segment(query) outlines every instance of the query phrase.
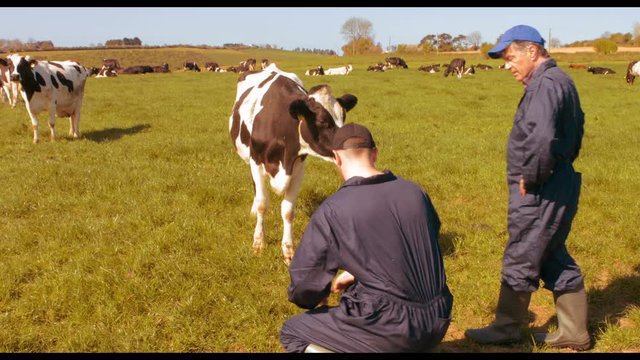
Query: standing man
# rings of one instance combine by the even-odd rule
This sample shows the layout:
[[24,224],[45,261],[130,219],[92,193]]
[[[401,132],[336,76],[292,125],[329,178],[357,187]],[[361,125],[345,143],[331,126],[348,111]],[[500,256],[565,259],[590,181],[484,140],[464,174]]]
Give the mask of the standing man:
[[525,90],[516,112],[507,147],[507,180],[509,191],[508,226],[509,238],[503,256],[501,285],[495,321],[487,327],[466,330],[465,336],[485,345],[521,341],[520,326],[528,324],[528,309],[531,293],[537,290],[541,278],[545,288],[553,292],[558,321],[558,330],[550,334],[534,334],[535,341],[554,347],[568,347],[578,350],[589,349],[591,342],[587,327],[587,299],[584,287],[584,277],[579,267],[568,252],[565,243],[577,210],[581,184],[581,174],[575,171],[572,164],[579,154],[583,134],[584,116],[574,82],[557,65],[544,48],[544,40],[536,29],[525,25],[518,25],[506,31],[496,46],[487,53],[493,58],[502,58],[514,77],[524,85]]
[[[380,171],[374,167],[378,152],[371,134],[366,127],[350,122],[336,130],[332,145],[338,171],[344,180],[342,187],[322,203],[312,216],[289,267],[291,281],[288,290],[289,300],[300,307],[311,310],[293,317],[285,322],[280,333],[280,341],[287,352],[314,352],[326,350],[337,352],[419,352],[432,350],[442,340],[450,323],[453,298],[447,286],[443,261],[438,241],[440,221],[429,197],[419,185],[396,176],[388,170]],[[330,291],[336,293],[343,291],[337,307],[326,306]],[[345,270],[336,277],[338,270]]]

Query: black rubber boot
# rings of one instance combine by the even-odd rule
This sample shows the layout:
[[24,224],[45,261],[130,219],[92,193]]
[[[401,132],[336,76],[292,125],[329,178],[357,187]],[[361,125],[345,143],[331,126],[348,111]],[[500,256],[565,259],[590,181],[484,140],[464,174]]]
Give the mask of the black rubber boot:
[[552,333],[537,333],[533,335],[535,342],[541,344],[545,344],[551,347],[560,348],[571,348],[575,350],[586,350],[590,348],[591,344],[591,340],[587,328],[587,313],[588,307],[586,294],[584,288],[574,292],[563,292],[565,293],[554,292],[554,300],[556,307],[558,323],[558,330]]
[[496,317],[494,322],[486,327],[477,329],[468,329],[464,332],[466,337],[482,344],[501,344],[522,341],[521,330],[522,326],[528,324],[528,309],[531,296],[531,292],[516,292],[506,285],[502,284],[500,289],[500,293],[496,313]]

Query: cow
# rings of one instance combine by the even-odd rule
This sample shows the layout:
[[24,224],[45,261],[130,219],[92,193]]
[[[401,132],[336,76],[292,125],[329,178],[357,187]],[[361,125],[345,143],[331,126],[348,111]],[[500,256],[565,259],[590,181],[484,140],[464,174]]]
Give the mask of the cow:
[[155,73],[167,73],[171,72],[169,67],[168,63],[164,63],[163,65],[157,66],[152,66],[152,72]]
[[398,68],[403,68],[407,70],[408,66],[405,61],[405,60],[399,57],[386,57],[385,60],[387,68],[391,69]]
[[250,166],[255,192],[251,213],[258,218],[253,236],[253,252],[260,252],[264,247],[263,223],[269,202],[268,192],[264,181],[268,177],[271,188],[276,194],[285,196],[281,203],[281,216],[284,224],[281,246],[285,264],[289,265],[294,253],[292,234],[292,227],[294,219],[294,206],[301,189],[304,171],[304,161],[308,154],[328,161],[335,162],[330,146],[335,130],[344,125],[346,114],[357,104],[357,97],[348,93],[335,99],[329,86],[325,84],[315,86],[307,91],[296,74],[282,71],[273,63],[260,72],[248,73],[239,77],[235,100],[229,120],[229,131],[232,143],[239,156]]
[[348,75],[353,69],[352,65],[348,63],[348,65],[336,68],[330,68],[324,71],[325,76],[326,75]]
[[13,108],[17,107],[19,88],[19,83],[13,82],[11,80],[11,73],[14,68],[13,64],[10,59],[6,58],[0,58],[0,96],[3,102],[8,101],[10,106]]
[[261,69],[265,70],[264,69],[269,65],[269,60],[265,58],[261,60]]
[[461,58],[454,58],[448,65],[444,72],[444,77],[449,77],[447,76],[451,73],[456,73],[458,79],[461,79],[463,74],[465,70],[465,60]]
[[500,69],[506,69],[506,63],[504,63],[500,65],[497,67]]
[[109,66],[107,66],[103,65],[101,69],[100,68],[97,74],[96,73],[96,78],[113,77],[117,76],[118,74],[117,70]]
[[236,66],[229,66],[226,70],[226,72],[233,72],[237,73],[240,72],[239,68]]
[[464,71],[464,74],[467,75],[474,75],[475,73],[475,67],[472,65]]
[[114,69],[118,69],[121,68],[121,67],[118,60],[113,58],[111,59],[103,59],[103,66]]
[[255,71],[256,59],[252,58],[250,58],[244,61],[241,61],[238,67],[238,72],[242,72],[241,73],[249,71]]
[[379,64],[368,66],[367,71],[380,72],[384,72],[385,70],[385,65],[381,63],[377,63]]
[[69,117],[70,121],[69,135],[75,138],[80,138],[79,124],[86,80],[90,72],[76,61],[40,61],[27,56],[22,56],[18,54],[8,56],[14,65],[11,75],[11,81],[18,82],[22,85],[21,95],[25,102],[31,120],[33,131],[33,144],[39,141],[37,115],[43,111],[48,111],[49,115],[50,140],[55,142],[55,117]]
[[215,62],[206,62],[205,65],[205,69],[208,71],[216,72],[219,68],[219,64]]
[[587,66],[587,71],[590,72],[595,75],[596,74],[608,75],[609,74],[616,74],[616,72],[609,68],[601,67],[593,67],[589,66],[588,68]]
[[102,68],[92,67],[89,70],[90,76],[94,75],[98,75],[101,69]]
[[572,69],[586,69],[587,67],[587,65],[583,64],[579,64],[571,63],[570,65],[569,63],[569,68]]
[[640,76],[640,61],[636,60],[637,61],[631,61],[628,66],[626,74],[626,82],[631,85],[633,85],[636,76]]
[[200,72],[201,70],[196,62],[185,62],[183,65],[183,71],[193,71]]
[[133,66],[125,68],[120,68],[116,70],[117,74],[142,74],[151,73],[153,72],[153,68],[151,66],[147,65],[136,65],[138,66]]
[[440,72],[439,71],[439,64],[434,64],[436,65],[420,65],[422,66],[418,67],[418,71],[424,71],[430,73]]
[[319,66],[315,69],[310,69],[305,72],[305,75],[310,76],[317,76],[326,75],[322,66]]
[[492,70],[493,68],[492,66],[480,63],[475,66],[476,69],[485,70]]

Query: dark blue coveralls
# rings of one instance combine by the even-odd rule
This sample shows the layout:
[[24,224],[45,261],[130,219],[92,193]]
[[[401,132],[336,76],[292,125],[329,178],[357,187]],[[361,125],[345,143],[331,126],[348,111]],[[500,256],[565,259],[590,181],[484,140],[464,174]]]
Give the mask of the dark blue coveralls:
[[[388,170],[383,174],[366,178],[354,177],[347,180],[337,192],[323,202],[312,216],[289,267],[291,281],[288,290],[289,300],[300,307],[311,310],[293,317],[284,323],[280,332],[280,341],[287,352],[303,352],[310,342],[336,352],[418,352],[430,350],[442,341],[450,323],[453,298],[446,284],[445,270],[438,241],[440,223],[439,218],[428,196],[419,185],[395,176]],[[315,306],[330,294],[331,283],[339,268],[354,274],[356,281],[342,293],[337,307]]]
[[[584,116],[574,82],[556,64],[555,59],[548,59],[534,71],[516,112],[507,147],[507,179],[509,190],[508,224],[509,238],[503,257],[502,280],[516,291],[532,292],[538,290],[540,278],[544,283],[544,287],[552,291],[577,291],[584,286],[582,272],[568,252],[565,243],[577,210],[581,184],[581,174],[575,171],[572,164],[579,154],[583,134]],[[527,193],[524,199],[519,193],[519,182],[522,175]]]

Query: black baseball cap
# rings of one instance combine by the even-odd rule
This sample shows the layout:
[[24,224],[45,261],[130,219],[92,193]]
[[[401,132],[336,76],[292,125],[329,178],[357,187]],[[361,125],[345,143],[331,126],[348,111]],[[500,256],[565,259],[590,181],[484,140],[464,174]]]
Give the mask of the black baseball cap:
[[371,149],[376,147],[375,142],[369,130],[365,126],[355,123],[349,123],[337,129],[334,135],[331,148],[334,150],[350,149],[357,148],[369,148]]

